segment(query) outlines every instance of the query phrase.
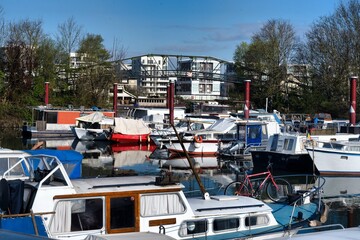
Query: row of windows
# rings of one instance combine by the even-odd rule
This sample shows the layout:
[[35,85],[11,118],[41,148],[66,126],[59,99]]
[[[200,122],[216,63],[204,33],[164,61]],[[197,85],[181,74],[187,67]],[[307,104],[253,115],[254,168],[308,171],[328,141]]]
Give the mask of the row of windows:
[[[209,223],[207,219],[201,219],[203,220],[189,221],[183,222],[180,229],[179,234],[182,237],[198,234],[203,234],[207,232],[209,227]],[[212,226],[214,232],[218,232],[222,231],[238,229],[241,225],[241,219],[237,217],[232,218],[224,218],[214,219]],[[258,215],[256,216],[251,216],[245,217],[244,222],[244,226],[248,228],[250,227],[263,226],[269,224],[269,218],[265,215]]]

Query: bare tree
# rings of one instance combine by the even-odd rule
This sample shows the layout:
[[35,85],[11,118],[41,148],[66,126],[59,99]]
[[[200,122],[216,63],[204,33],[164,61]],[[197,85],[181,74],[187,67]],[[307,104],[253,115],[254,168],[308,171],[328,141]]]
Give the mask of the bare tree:
[[70,55],[71,52],[75,52],[81,39],[82,29],[82,27],[78,25],[73,17],[68,18],[64,23],[58,25],[58,33],[56,37],[56,38],[61,50],[69,55]]
[[252,101],[255,105],[264,106],[265,100],[266,97],[271,98],[272,107],[282,111],[288,111],[288,93],[285,87],[278,87],[287,84],[287,65],[292,62],[298,42],[293,26],[286,21],[280,20],[269,20],[259,31],[253,35],[251,43],[247,46],[242,46],[242,48],[237,48],[234,59],[241,62],[236,62],[237,68],[242,68],[237,72],[244,74],[242,77],[253,79],[252,87],[253,91],[252,97]]
[[9,37],[6,45],[5,54],[5,69],[7,69],[7,86],[4,95],[7,100],[12,101],[22,100],[17,96],[24,94],[22,90],[26,89],[31,90],[34,82],[34,77],[38,75],[38,69],[39,65],[37,52],[41,43],[45,36],[42,30],[42,20],[31,21],[27,19],[14,23],[9,23]]

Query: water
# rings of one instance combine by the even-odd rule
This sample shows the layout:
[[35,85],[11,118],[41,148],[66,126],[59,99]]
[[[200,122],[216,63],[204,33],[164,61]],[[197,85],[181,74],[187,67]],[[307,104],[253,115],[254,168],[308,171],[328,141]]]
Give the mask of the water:
[[[158,175],[161,170],[158,161],[150,161],[149,156],[154,151],[146,146],[128,146],[98,142],[83,142],[72,139],[48,139],[44,141],[44,147],[55,149],[73,149],[82,153],[84,157],[82,169],[83,177],[105,176],[140,175]],[[330,207],[326,225],[333,224],[341,224],[345,227],[360,226],[360,190],[359,177],[325,177],[325,182],[323,189],[324,202]],[[222,193],[225,185],[234,177],[229,172],[222,169],[215,168],[202,171],[201,178],[204,186],[211,195]],[[25,141],[22,139],[19,131],[9,131],[0,134],[1,147],[13,149],[30,149],[38,140],[34,139]],[[188,170],[179,170],[177,173],[182,181],[189,196],[198,195],[200,191],[198,186],[194,178]],[[217,161],[213,159],[208,159],[202,158],[195,160],[200,164],[207,162],[216,165]],[[182,159],[178,161],[186,161],[186,159]]]

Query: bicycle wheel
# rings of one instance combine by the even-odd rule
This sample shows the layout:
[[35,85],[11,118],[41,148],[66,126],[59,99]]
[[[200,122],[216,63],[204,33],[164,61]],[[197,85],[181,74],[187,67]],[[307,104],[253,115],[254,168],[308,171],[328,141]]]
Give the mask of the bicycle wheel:
[[267,195],[272,201],[277,202],[286,202],[288,199],[288,195],[292,193],[292,187],[290,183],[286,180],[281,178],[274,178],[274,180],[276,185],[276,187],[272,181],[269,181],[266,187],[266,193]]
[[247,186],[243,183],[245,182],[237,181],[235,181],[227,185],[224,191],[224,195],[236,195],[247,196],[251,196],[251,192],[249,191]]

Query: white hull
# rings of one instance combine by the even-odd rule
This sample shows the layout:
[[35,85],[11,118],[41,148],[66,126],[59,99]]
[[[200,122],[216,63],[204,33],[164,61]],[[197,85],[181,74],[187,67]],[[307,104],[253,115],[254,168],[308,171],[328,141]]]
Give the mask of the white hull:
[[[200,143],[196,142],[184,142],[183,144],[185,148],[189,155],[216,155],[219,149],[219,142],[217,141],[212,141],[206,142],[204,141]],[[183,149],[180,143],[178,142],[169,142],[171,143],[165,145],[168,150],[172,153],[184,153]]]
[[75,127],[73,127],[72,130],[76,137],[81,140],[91,141],[94,140],[108,140],[108,135],[106,130],[100,129],[87,129]]
[[317,168],[322,175],[360,175],[360,152],[347,152],[339,150],[333,149],[315,148],[313,149],[309,148],[308,151],[310,156],[313,160]]

